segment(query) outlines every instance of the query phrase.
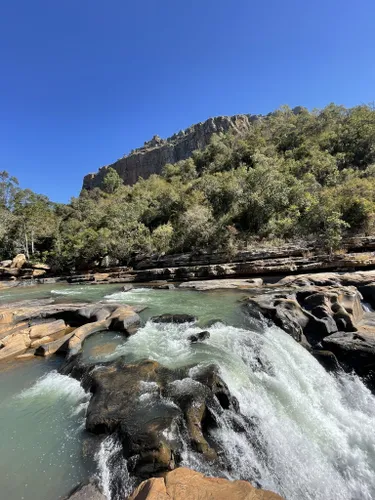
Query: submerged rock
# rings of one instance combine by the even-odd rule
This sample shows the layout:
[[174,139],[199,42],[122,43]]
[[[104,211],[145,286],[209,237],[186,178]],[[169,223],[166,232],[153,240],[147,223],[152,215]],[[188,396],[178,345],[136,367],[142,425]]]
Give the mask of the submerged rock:
[[265,490],[259,490],[252,486],[249,482],[240,480],[232,481],[222,478],[206,477],[202,473],[185,468],[179,468],[168,473],[162,478],[152,478],[142,482],[129,498],[129,500],[230,500],[282,500],[282,497],[275,493]]
[[202,342],[203,341],[210,338],[210,332],[208,331],[203,331],[196,334],[194,334],[188,337],[188,341],[189,341],[192,343]]
[[65,500],[108,500],[106,496],[103,493],[96,479],[92,479],[87,483],[82,483],[75,488]]
[[155,316],[150,319],[155,323],[176,323],[178,324],[196,322],[197,318],[191,315],[187,314],[162,314],[164,315]]

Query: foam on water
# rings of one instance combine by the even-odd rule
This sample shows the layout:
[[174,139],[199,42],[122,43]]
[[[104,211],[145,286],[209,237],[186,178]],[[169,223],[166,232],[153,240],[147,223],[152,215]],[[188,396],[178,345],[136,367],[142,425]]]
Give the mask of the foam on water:
[[78,402],[84,399],[88,399],[89,395],[84,390],[78,381],[70,377],[59,374],[58,372],[54,370],[43,376],[31,387],[23,391],[15,397],[23,399],[40,398],[51,400],[57,400],[62,398],[71,403]]
[[118,292],[110,294],[104,296],[104,300],[108,301],[112,301],[128,303],[132,304],[133,303],[151,303],[153,300],[152,294],[153,290],[148,288],[134,288],[130,290],[125,292]]
[[98,478],[105,497],[110,500],[114,499],[127,498],[132,492],[134,488],[134,479],[130,477],[127,467],[127,463],[122,454],[122,447],[121,443],[116,436],[112,435],[104,439],[101,444],[98,452],[95,457],[98,465]]
[[[248,479],[264,487],[278,492],[288,500],[339,500],[343,499],[368,500],[375,498],[375,435],[374,430],[375,398],[356,376],[344,374],[337,377],[329,374],[310,354],[283,331],[275,327],[256,332],[217,323],[210,328],[210,338],[204,342],[191,345],[187,338],[200,330],[194,325],[156,324],[149,322],[111,356],[125,355],[131,361],[147,358],[155,360],[170,368],[192,365],[198,365],[189,372],[192,377],[202,364],[216,363],[231,392],[239,400],[242,416],[235,416],[225,412],[217,418],[219,426],[211,436],[220,445],[232,467],[223,474],[232,479]],[[186,445],[183,456],[183,464],[213,474],[218,474]],[[182,390],[189,378],[174,384]],[[243,431],[238,433],[238,425],[232,425],[235,417]]]
[[54,295],[80,295],[84,293],[85,289],[85,288],[81,287],[83,288],[58,289],[51,290],[50,293]]

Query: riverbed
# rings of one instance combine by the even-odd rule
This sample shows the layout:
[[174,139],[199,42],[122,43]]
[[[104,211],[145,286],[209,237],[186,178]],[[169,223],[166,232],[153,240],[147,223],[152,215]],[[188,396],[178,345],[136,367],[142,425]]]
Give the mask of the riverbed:
[[[282,330],[253,322],[242,310],[240,300],[247,292],[229,291],[152,290],[140,287],[124,293],[119,285],[58,285],[54,284],[0,290],[0,301],[4,303],[31,298],[53,298],[58,302],[116,302],[143,306],[141,330],[127,340],[118,332],[101,332],[90,337],[84,345],[83,359],[91,363],[113,360],[121,356],[130,363],[142,359],[152,359],[169,368],[215,363],[220,369],[220,374],[240,404],[242,433],[237,431],[224,413],[213,437],[231,463],[230,470],[219,470],[202,461],[201,457],[186,445],[182,459],[184,465],[212,475],[220,475],[233,479],[246,479],[261,487],[278,492],[288,500],[310,500],[375,499],[375,398],[356,376],[347,374],[338,376],[328,374],[313,357]],[[107,438],[94,458],[86,451],[85,411],[90,397],[75,380],[58,374],[62,361],[59,357],[4,364],[0,371],[0,420],[2,432],[0,461],[2,496],[10,500],[53,500],[64,497],[76,484],[93,474],[97,475],[109,498],[113,473],[110,459],[118,445]],[[157,324],[151,321],[152,316],[164,313],[189,313],[199,318],[195,324]],[[187,337],[202,330],[210,331],[210,338],[194,346],[188,342]],[[132,478],[127,474],[125,461],[121,472],[125,492],[132,488]]]

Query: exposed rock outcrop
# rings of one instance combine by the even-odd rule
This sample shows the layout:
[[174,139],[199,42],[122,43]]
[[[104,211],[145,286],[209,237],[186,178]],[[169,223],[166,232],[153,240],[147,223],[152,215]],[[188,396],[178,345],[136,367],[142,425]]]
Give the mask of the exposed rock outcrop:
[[0,361],[13,358],[24,359],[30,354],[46,356],[59,352],[64,352],[70,357],[79,353],[86,338],[94,333],[104,330],[113,330],[122,332],[126,336],[134,334],[140,325],[140,318],[136,311],[137,307],[113,304],[54,304],[52,299],[43,299],[41,300],[21,301],[17,303],[0,306]]
[[83,181],[83,188],[88,190],[101,186],[109,168],[114,168],[123,180],[126,185],[134,185],[140,177],[145,179],[154,174],[160,174],[164,166],[168,163],[174,163],[189,158],[195,150],[202,149],[208,145],[211,138],[214,134],[223,133],[230,131],[240,134],[247,131],[250,126],[250,120],[248,115],[236,115],[231,117],[221,116],[209,119],[203,123],[199,123],[164,140],[155,135],[152,140],[145,143],[143,147],[139,148],[110,165],[100,168],[96,174],[90,174],[86,175]]
[[93,393],[87,412],[86,428],[90,433],[102,435],[115,433],[122,444],[123,454],[127,460],[130,472],[138,477],[145,478],[174,469],[180,462],[184,444],[183,438],[188,441],[195,451],[201,454],[204,459],[210,461],[219,459],[212,442],[208,442],[209,429],[216,425],[215,415],[219,415],[225,410],[230,410],[236,414],[239,410],[238,401],[230,393],[227,386],[219,376],[217,367],[213,365],[194,371],[193,379],[189,374],[189,367],[173,370],[167,368],[154,361],[142,361],[132,364],[127,362],[125,358],[120,358],[113,362],[99,364],[94,366],[85,365],[78,356],[67,364],[63,372],[79,379],[84,387]]
[[162,478],[153,478],[143,482],[136,489],[128,500],[227,500],[282,500],[282,497],[275,493],[265,490],[256,489],[248,481],[230,481],[226,479],[209,477],[204,476],[202,473],[185,468],[179,468],[168,473]]

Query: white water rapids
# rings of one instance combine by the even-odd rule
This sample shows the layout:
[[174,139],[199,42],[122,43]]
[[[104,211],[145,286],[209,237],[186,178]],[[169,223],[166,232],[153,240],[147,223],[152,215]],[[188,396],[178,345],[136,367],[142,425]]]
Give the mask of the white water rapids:
[[[114,333],[100,333],[87,339],[83,354],[84,361],[108,361],[123,355],[129,362],[151,358],[170,369],[191,366],[189,374],[192,379],[202,365],[216,364],[230,391],[239,401],[241,416],[225,409],[217,418],[218,427],[211,431],[210,439],[220,448],[223,467],[205,463],[199,453],[194,453],[180,429],[172,428],[163,434],[166,439],[179,439],[183,446],[182,465],[216,476],[250,480],[256,485],[278,492],[287,500],[375,500],[375,398],[356,376],[345,374],[335,376],[330,374],[303,348],[280,329],[258,326],[242,316],[237,301],[240,296],[234,292],[206,293],[139,289],[121,293],[112,286],[94,287],[54,287],[47,288],[49,294],[89,299],[148,305],[148,309],[142,314],[144,320],[153,315],[164,313],[189,313],[197,316],[202,325],[211,320],[218,319],[212,326],[158,324],[149,321],[133,336],[127,339]],[[89,397],[75,380],[58,374],[59,362],[54,358],[48,361],[37,359],[0,373],[0,421],[2,432],[0,443],[0,481],[3,497],[9,500],[52,500],[65,497],[71,488],[95,472],[87,462],[87,456],[92,456],[92,448],[84,458],[81,445],[87,437],[84,428],[85,411]],[[123,500],[134,486],[134,478],[129,476],[126,461],[122,458],[121,445],[111,436],[103,440],[96,457],[97,472],[107,497],[111,500]],[[143,382],[140,403],[152,405],[159,393],[152,385]],[[209,330],[210,338],[201,343],[191,344],[187,337],[202,330]],[[182,391],[195,381],[186,378],[175,385]],[[32,292],[45,298],[45,292],[38,288]]]
[[[157,325],[149,321],[140,331],[117,349],[112,358],[124,355],[130,360],[149,358],[171,368],[195,364],[216,363],[232,394],[238,398],[243,416],[242,423],[247,432],[237,432],[227,411],[219,418],[220,424],[211,437],[221,446],[232,467],[230,471],[220,471],[224,476],[233,479],[254,479],[261,487],[278,492],[288,500],[370,500],[375,498],[375,398],[357,377],[346,375],[336,377],[329,374],[311,355],[284,332],[276,328],[265,328],[263,333],[217,323],[210,328],[210,339],[204,343],[191,345],[186,338],[201,329],[191,325]],[[183,465],[217,475],[217,470],[202,462],[199,455],[186,448],[183,457]],[[107,446],[109,454],[112,448]]]

